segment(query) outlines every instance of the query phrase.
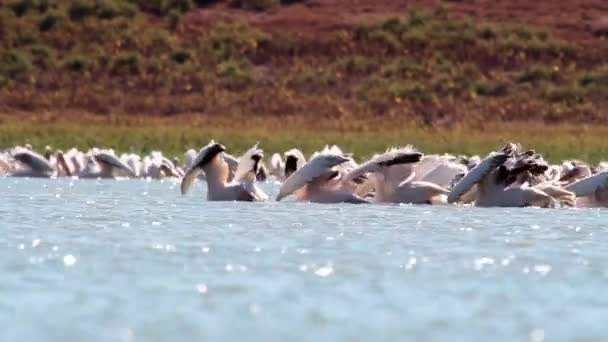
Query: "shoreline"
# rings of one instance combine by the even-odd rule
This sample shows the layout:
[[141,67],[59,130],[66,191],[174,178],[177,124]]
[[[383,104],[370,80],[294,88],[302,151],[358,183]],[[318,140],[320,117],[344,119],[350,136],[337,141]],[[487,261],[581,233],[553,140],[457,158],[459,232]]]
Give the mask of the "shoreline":
[[554,163],[572,159],[593,163],[608,159],[608,126],[595,125],[551,124],[532,122],[489,123],[470,125],[461,124],[448,127],[431,127],[415,122],[403,122],[396,118],[389,118],[369,120],[358,118],[346,118],[328,121],[291,118],[259,118],[248,120],[241,118],[198,116],[160,117],[132,116],[116,118],[82,115],[56,116],[48,113],[43,115],[0,115],[0,148],[5,149],[29,143],[36,150],[41,151],[48,145],[55,149],[65,150],[74,147],[84,150],[94,146],[112,148],[119,152],[147,153],[158,149],[167,155],[181,157],[188,148],[198,149],[213,139],[227,146],[231,153],[240,154],[258,141],[268,157],[274,152],[281,153],[296,146],[308,155],[328,144],[335,144],[352,153],[357,160],[364,159],[393,146],[413,145],[423,153],[445,153],[483,156],[508,142],[516,142],[539,152],[549,161]]

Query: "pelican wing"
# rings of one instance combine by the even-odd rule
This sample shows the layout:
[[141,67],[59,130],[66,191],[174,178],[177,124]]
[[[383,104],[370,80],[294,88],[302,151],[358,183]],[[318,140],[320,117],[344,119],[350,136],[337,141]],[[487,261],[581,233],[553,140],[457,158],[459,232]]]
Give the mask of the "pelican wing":
[[[456,163],[445,160],[442,160],[441,164],[438,165],[433,169],[428,172],[423,176],[419,178],[421,181],[430,182],[446,188],[451,186],[453,181],[457,176],[462,175],[467,173],[468,169],[467,167],[461,164]],[[418,173],[417,166],[414,170],[414,172]]]
[[48,173],[53,172],[53,168],[50,164],[48,160],[47,160],[42,156],[32,151],[28,150],[21,150],[13,155],[14,159],[26,165],[31,169],[36,172],[43,173]]
[[363,176],[368,173],[379,172],[387,168],[395,165],[399,165],[419,162],[423,156],[421,153],[408,149],[402,149],[398,150],[393,150],[374,157],[366,163],[354,168],[344,176],[344,181],[351,181]]
[[113,154],[103,151],[95,154],[94,157],[97,162],[106,164],[110,166],[126,172],[132,177],[136,176],[133,170],[125,163]]
[[480,182],[488,175],[499,166],[503,164],[509,157],[511,153],[504,151],[492,154],[481,161],[478,165],[473,168],[462,178],[458,182],[454,187],[448,196],[448,202],[453,203],[459,200],[461,196],[470,190],[475,185]]
[[199,176],[203,171],[201,168],[190,168],[185,174],[181,181],[180,188],[182,195],[187,193]]
[[259,149],[257,144],[250,149],[239,159],[234,178],[236,182],[249,183],[253,183],[256,181],[256,177],[260,164],[263,157],[263,150]]
[[582,197],[594,194],[597,189],[607,185],[608,183],[608,171],[604,171],[588,177],[568,185],[564,189],[571,192],[575,193],[577,197]]
[[278,202],[283,198],[291,194],[302,187],[311,182],[320,176],[325,174],[336,166],[349,161],[349,158],[335,154],[318,154],[302,167],[289,176],[281,186],[277,199]]
[[284,163],[282,158],[280,154],[278,153],[274,153],[271,158],[270,163],[270,165],[269,174],[274,176],[277,177],[282,177],[283,173]]
[[238,167],[239,163],[239,158],[227,153],[224,153],[224,159],[228,166],[231,173],[235,173]]

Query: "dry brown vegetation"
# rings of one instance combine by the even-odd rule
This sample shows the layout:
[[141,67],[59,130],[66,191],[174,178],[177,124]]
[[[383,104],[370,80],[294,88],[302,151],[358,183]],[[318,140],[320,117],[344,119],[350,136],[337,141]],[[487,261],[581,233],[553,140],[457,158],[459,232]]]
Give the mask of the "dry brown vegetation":
[[[0,111],[6,113],[92,113],[106,117],[123,116],[172,116],[185,113],[211,117],[251,118],[298,117],[341,120],[389,118],[399,125],[415,123],[433,126],[446,126],[494,121],[521,121],[606,123],[605,107],[608,101],[608,49],[601,28],[602,1],[572,2],[561,1],[509,2],[467,1],[358,1],[350,0],[300,1],[295,4],[272,2],[253,11],[236,8],[255,8],[248,2],[199,1],[200,9],[191,1],[162,1],[90,0],[68,1],[15,0],[0,6],[0,61]],[[562,21],[566,9],[570,19]]]

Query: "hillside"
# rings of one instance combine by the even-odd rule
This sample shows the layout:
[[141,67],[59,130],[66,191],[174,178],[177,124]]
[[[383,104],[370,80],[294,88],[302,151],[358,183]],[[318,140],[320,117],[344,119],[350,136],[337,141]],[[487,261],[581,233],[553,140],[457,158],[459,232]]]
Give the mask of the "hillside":
[[298,1],[254,0],[211,1],[41,0],[0,0],[0,112],[5,117],[34,117],[51,112],[54,118],[80,118],[82,113],[103,117],[196,116],[204,118],[300,118],[314,121],[321,118],[349,119],[390,118],[398,124],[416,122],[436,126],[495,121],[534,121],[554,123],[608,123],[608,3],[602,0],[510,1],[475,0],[445,1],[417,0],[320,0]]

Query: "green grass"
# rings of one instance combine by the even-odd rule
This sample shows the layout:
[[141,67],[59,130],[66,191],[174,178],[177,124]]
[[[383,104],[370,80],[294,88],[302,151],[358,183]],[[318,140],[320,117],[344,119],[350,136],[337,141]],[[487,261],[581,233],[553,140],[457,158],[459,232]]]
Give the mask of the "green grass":
[[209,123],[188,124],[184,122],[166,122],[118,124],[92,124],[56,123],[36,124],[10,121],[0,124],[0,148],[7,148],[20,144],[28,143],[40,151],[47,145],[64,150],[73,147],[84,149],[96,146],[113,148],[120,152],[148,153],[153,150],[160,150],[169,155],[182,157],[187,148],[199,149],[211,139],[224,143],[230,152],[238,154],[246,150],[254,143],[259,142],[269,158],[272,152],[283,152],[294,147],[300,148],[307,154],[320,149],[326,144],[337,144],[360,160],[391,147],[412,144],[426,153],[478,154],[482,156],[502,146],[509,141],[522,143],[525,147],[534,148],[552,162],[568,159],[579,159],[595,163],[602,160],[608,160],[608,142],[605,138],[608,128],[602,127],[562,125],[550,127],[550,139],[546,138],[547,127],[542,125],[509,124],[480,127],[456,127],[449,129],[437,129],[414,126],[392,125],[384,122],[375,127],[365,123],[350,122],[346,126],[330,125],[322,129],[319,123],[305,123],[254,120],[248,125],[237,123],[230,128],[224,124],[215,126]]

